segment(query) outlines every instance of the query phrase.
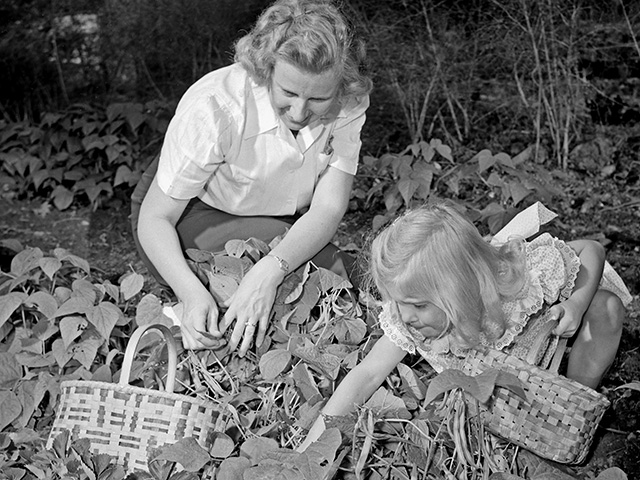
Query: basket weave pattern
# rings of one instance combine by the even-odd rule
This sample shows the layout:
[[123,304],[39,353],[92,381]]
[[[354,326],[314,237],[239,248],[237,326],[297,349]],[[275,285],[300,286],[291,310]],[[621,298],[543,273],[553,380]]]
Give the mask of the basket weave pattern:
[[[172,444],[185,437],[194,437],[206,451],[213,445],[216,432],[225,431],[228,418],[221,407],[211,401],[173,393],[176,359],[175,341],[167,328],[155,324],[138,329],[130,341],[127,350],[119,383],[77,380],[61,382],[61,396],[56,417],[46,447],[51,448],[55,437],[66,430],[70,431],[73,439],[84,438],[90,440],[92,453],[107,454],[115,458],[116,463],[122,465],[127,472],[148,471],[147,459],[152,450],[166,444]],[[128,385],[128,380],[135,347],[142,334],[147,328],[156,328],[163,333],[169,347],[169,378],[166,392]]]
[[610,403],[606,397],[580,383],[530,364],[513,355],[495,350],[489,350],[482,352],[471,350],[460,367],[463,372],[470,375],[476,375],[488,369],[495,369],[511,373],[520,379],[525,390],[527,401],[505,388],[497,387],[490,404],[485,407],[481,406],[481,415],[483,422],[492,432],[541,456],[562,463],[579,463],[586,457],[598,425]]

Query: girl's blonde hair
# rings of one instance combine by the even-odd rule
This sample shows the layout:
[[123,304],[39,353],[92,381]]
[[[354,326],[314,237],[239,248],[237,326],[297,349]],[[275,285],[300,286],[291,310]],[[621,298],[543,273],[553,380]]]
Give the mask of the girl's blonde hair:
[[504,333],[506,320],[501,307],[502,301],[511,298],[520,291],[525,281],[525,262],[523,241],[512,241],[501,247],[494,247],[484,240],[475,226],[469,221],[450,203],[441,203],[410,210],[381,232],[371,244],[370,273],[373,282],[385,301],[401,297],[430,302],[445,312],[448,322],[454,326],[452,331],[466,347],[476,345],[482,332],[489,340],[495,340]]
[[235,48],[235,61],[240,63],[259,85],[267,85],[270,80],[276,60],[280,59],[310,73],[319,74],[335,69],[341,80],[338,96],[343,100],[368,94],[372,87],[371,79],[361,72],[365,56],[364,44],[353,37],[350,27],[336,6],[327,0],[278,0],[261,14],[252,30],[237,42]]

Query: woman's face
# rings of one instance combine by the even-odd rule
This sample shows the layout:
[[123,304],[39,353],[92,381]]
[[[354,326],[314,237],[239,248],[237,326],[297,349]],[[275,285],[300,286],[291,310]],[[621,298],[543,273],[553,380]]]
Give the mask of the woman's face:
[[290,130],[300,130],[328,112],[337,100],[339,85],[339,79],[334,70],[330,70],[320,74],[308,73],[285,61],[277,60],[273,69],[269,91],[271,103],[278,116]]
[[396,302],[403,323],[419,332],[425,339],[436,338],[442,334],[448,325],[446,314],[440,309],[433,304],[427,301],[419,299],[401,297],[392,299]]

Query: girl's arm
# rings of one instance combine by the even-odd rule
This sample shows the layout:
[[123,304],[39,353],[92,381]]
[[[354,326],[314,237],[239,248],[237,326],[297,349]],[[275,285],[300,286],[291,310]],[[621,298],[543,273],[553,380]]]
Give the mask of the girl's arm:
[[581,263],[580,269],[576,280],[575,287],[570,297],[565,301],[551,307],[552,318],[559,319],[559,324],[553,333],[560,336],[571,337],[576,333],[580,326],[582,319],[599,287],[605,262],[605,249],[599,242],[590,240],[575,240],[567,243],[576,251]]
[[407,354],[383,335],[362,362],[352,369],[342,381],[329,399],[304,440],[298,448],[298,451],[303,451],[312,443],[317,440],[325,429],[323,415],[336,416],[343,416],[349,414],[359,405],[365,402],[379,387],[390,373]]

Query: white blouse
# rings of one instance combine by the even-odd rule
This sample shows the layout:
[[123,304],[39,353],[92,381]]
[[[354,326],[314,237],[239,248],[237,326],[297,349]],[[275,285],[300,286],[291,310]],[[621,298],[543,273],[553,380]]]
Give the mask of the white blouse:
[[158,183],[163,192],[176,199],[189,199],[197,196],[208,205],[235,215],[291,215],[310,205],[315,187],[322,173],[330,166],[352,175],[356,173],[361,144],[360,135],[369,101],[368,96],[335,108],[326,115],[301,130],[296,138],[278,117],[271,105],[267,86],[257,86],[238,63],[210,72],[190,87],[180,101],[175,114],[169,125],[162,148],[157,176]]

